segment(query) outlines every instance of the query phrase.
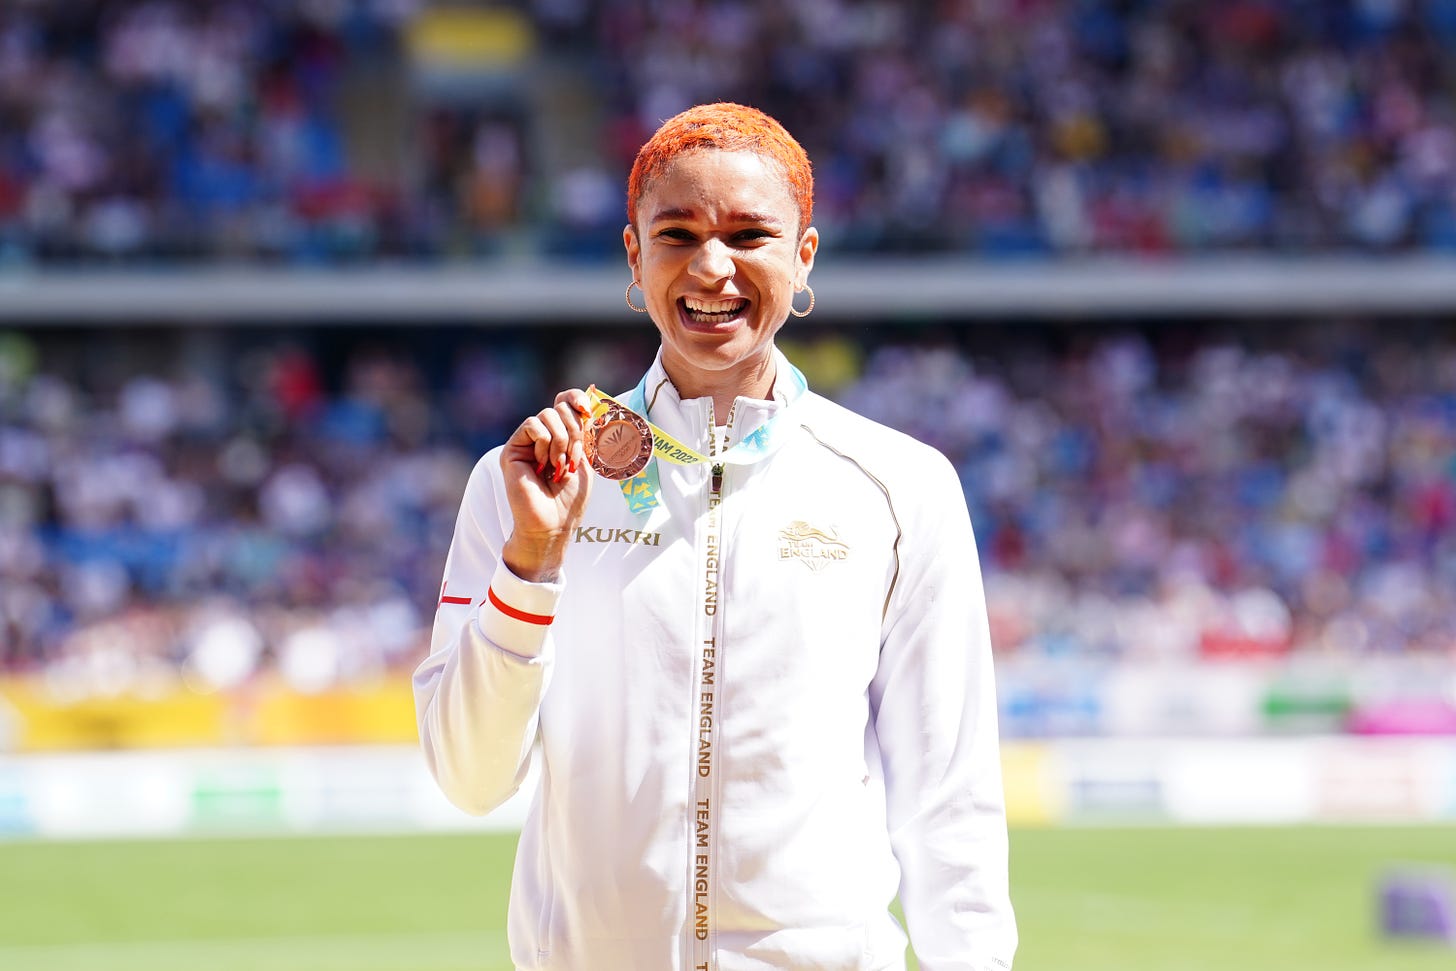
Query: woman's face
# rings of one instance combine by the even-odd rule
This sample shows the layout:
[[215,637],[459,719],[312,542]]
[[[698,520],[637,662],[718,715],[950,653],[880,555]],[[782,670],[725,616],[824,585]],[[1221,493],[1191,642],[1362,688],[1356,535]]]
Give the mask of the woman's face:
[[678,156],[648,188],[636,205],[638,224],[624,228],[624,241],[635,280],[641,285],[649,313],[662,335],[664,365],[685,398],[736,380],[747,394],[766,367],[774,336],[786,321],[794,294],[807,279],[818,246],[818,230],[798,227],[799,210],[777,165],[752,152],[704,149]]

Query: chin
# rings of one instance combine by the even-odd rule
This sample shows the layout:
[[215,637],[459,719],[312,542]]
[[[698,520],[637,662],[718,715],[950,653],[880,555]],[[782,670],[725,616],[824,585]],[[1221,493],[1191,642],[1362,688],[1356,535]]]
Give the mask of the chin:
[[721,372],[731,370],[760,361],[770,355],[772,350],[772,344],[758,345],[750,347],[734,346],[732,342],[723,342],[715,346],[704,346],[700,344],[694,347],[683,349],[679,356],[687,365],[709,372]]

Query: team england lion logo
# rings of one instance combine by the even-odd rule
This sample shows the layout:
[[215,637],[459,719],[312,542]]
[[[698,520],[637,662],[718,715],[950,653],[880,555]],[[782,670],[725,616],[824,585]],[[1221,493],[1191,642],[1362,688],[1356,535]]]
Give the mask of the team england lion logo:
[[795,559],[803,563],[812,571],[817,573],[831,563],[847,559],[850,548],[837,536],[837,531],[832,528],[826,531],[799,520],[780,530],[779,556],[781,560]]

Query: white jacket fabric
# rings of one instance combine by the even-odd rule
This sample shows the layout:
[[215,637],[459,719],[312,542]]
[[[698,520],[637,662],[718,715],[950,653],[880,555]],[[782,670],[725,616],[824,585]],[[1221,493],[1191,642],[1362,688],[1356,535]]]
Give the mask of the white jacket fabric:
[[[936,450],[779,379],[773,401],[737,400],[729,434],[735,442],[772,417],[789,424],[783,446],[753,466],[727,466],[715,496],[708,468],[660,464],[661,504],[633,515],[616,484],[598,478],[558,583],[527,583],[499,560],[511,523],[496,449],[477,464],[462,503],[428,658],[414,675],[419,730],[428,764],[447,797],[467,812],[486,813],[517,791],[533,758],[540,760],[540,784],[517,849],[509,916],[510,950],[517,968],[607,971],[806,969],[849,971],[904,968],[905,935],[888,909],[898,892],[918,958],[926,971],[1007,971],[1015,951],[991,655],[982,581],[964,497],[951,465]],[[708,452],[711,399],[680,400],[658,361],[645,382],[650,420],[680,441]],[[513,614],[555,616],[549,627]]]

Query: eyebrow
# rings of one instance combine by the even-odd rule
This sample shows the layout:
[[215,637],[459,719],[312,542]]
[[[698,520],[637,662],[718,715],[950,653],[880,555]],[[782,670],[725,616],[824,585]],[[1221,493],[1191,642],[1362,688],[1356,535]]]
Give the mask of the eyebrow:
[[[735,223],[752,223],[778,226],[782,221],[771,214],[753,211],[738,211],[727,214],[727,221]],[[691,220],[698,215],[694,210],[688,208],[670,207],[659,211],[649,221],[654,224],[663,221]]]

